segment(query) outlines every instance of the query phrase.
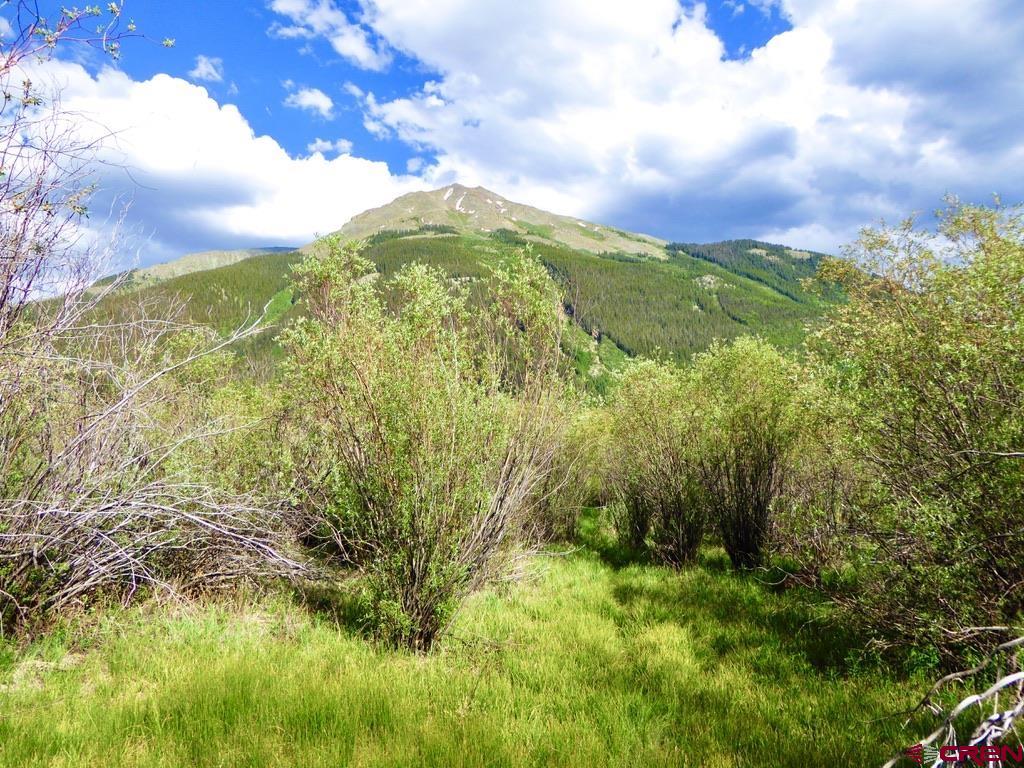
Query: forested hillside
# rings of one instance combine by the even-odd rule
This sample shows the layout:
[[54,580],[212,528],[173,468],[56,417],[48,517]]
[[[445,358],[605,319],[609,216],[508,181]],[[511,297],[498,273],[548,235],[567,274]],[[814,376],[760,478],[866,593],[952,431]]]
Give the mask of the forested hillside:
[[[825,305],[821,298],[803,289],[799,281],[813,274],[821,256],[754,241],[668,246],[665,260],[619,252],[598,254],[576,250],[552,241],[529,241],[510,230],[463,234],[450,227],[428,226],[406,231],[385,230],[369,237],[365,253],[383,277],[390,277],[405,265],[415,262],[437,267],[456,279],[479,281],[520,248],[532,248],[561,288],[566,311],[583,331],[607,351],[609,343],[626,355],[665,354],[682,362],[717,340],[728,340],[743,334],[759,334],[779,346],[794,347],[803,339],[806,323],[821,313]],[[282,252],[250,257],[228,266],[178,276],[123,292],[111,301],[111,308],[120,313],[140,302],[183,300],[188,321],[212,326],[223,333],[268,309],[267,323],[279,324],[299,312],[298,300],[289,289],[290,270],[302,257],[297,253]],[[252,353],[261,357],[273,351],[273,331],[247,343]]]

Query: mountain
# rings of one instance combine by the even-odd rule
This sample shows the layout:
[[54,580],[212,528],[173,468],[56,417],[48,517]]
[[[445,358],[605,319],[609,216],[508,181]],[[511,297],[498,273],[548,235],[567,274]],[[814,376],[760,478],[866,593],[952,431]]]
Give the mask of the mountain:
[[265,247],[231,250],[211,250],[187,254],[172,261],[132,270],[128,279],[134,288],[197,272],[215,269],[226,266],[254,257],[295,251],[295,247]]
[[530,206],[510,201],[481,187],[469,188],[456,183],[433,191],[409,193],[384,206],[369,210],[354,217],[340,229],[340,234],[353,239],[363,239],[387,231],[432,231],[464,234],[503,231],[514,233],[527,241],[557,243],[588,253],[622,252],[664,259],[666,242],[649,236],[631,233],[575,218],[553,214]]
[[[437,190],[410,194],[354,217],[339,230],[341,236],[365,241],[365,254],[386,277],[412,261],[429,264],[455,277],[471,280],[486,278],[492,265],[529,246],[562,287],[566,311],[573,321],[569,347],[578,371],[600,390],[607,381],[607,373],[628,355],[665,355],[684,361],[713,342],[755,333],[782,347],[794,347],[804,338],[806,325],[820,315],[832,299],[805,291],[800,281],[814,274],[822,255],[749,239],[704,244],[667,242],[515,203],[485,189],[450,185]],[[303,310],[300,299],[291,293],[289,269],[313,248],[310,244],[297,251],[224,252],[190,257],[141,272],[134,289],[111,300],[128,311],[140,290],[158,299],[186,298],[189,319],[224,331],[269,307],[269,321],[281,325]],[[269,370],[278,352],[272,330],[247,345],[244,351],[250,362]]]

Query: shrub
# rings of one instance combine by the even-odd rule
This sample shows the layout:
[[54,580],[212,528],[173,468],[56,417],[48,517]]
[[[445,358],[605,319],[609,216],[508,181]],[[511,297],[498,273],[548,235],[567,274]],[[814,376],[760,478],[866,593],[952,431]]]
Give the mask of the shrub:
[[773,518],[771,547],[789,577],[806,586],[823,587],[827,583],[848,583],[854,574],[850,560],[857,505],[862,502],[868,484],[856,461],[850,429],[851,405],[847,397],[828,386],[829,370],[809,363],[803,370],[800,405],[802,424],[787,472],[786,482],[772,509]]
[[635,550],[650,546],[655,557],[662,562],[678,567],[694,560],[705,531],[706,506],[698,472],[699,414],[688,394],[682,374],[674,367],[648,360],[639,360],[629,364],[622,375],[613,409],[612,450],[610,481],[622,505],[616,516],[616,526],[623,544]]
[[[295,571],[300,566],[282,555],[282,525],[274,509],[256,504],[249,495],[221,491],[190,463],[183,447],[218,434],[218,425],[206,423],[201,430],[195,417],[198,402],[209,394],[210,366],[221,356],[207,352],[218,343],[197,332],[174,333],[150,330],[144,322],[115,324],[88,332],[78,331],[40,347],[42,321],[24,343],[35,355],[0,355],[0,390],[7,395],[0,413],[3,452],[0,456],[0,634],[37,625],[53,613],[83,605],[104,591],[126,601],[145,588],[180,590],[219,585],[232,578],[247,579]],[[8,354],[19,349],[10,332],[4,338]],[[155,322],[156,329],[174,328],[165,322]]]
[[837,308],[812,342],[817,357],[832,367],[834,392],[849,400],[850,449],[872,485],[859,504],[850,531],[855,536],[850,558],[859,568],[856,588],[840,596],[852,619],[870,628],[883,645],[910,646],[927,636],[949,658],[965,649],[993,642],[1000,635],[984,629],[1018,623],[1024,603],[1024,437],[1024,224],[1020,210],[953,205],[941,217],[940,240],[908,223],[866,232],[850,252],[851,260],[826,262],[821,277],[845,289],[850,302]]
[[595,466],[594,455],[596,447],[593,441],[593,414],[582,406],[575,397],[563,403],[565,410],[558,414],[558,420],[563,425],[552,460],[552,471],[547,473],[533,494],[526,538],[546,542],[568,542],[575,536],[580,516],[585,507],[594,505],[599,495],[598,481],[594,473]]
[[471,306],[465,291],[453,286],[441,273],[417,264],[404,268],[384,287],[377,285],[372,264],[361,255],[359,246],[328,237],[296,271],[296,287],[308,305],[309,317],[298,321],[285,335],[289,390],[309,429],[301,482],[305,507],[320,535],[332,538],[342,561],[362,570],[368,620],[383,640],[419,651],[427,650],[457,612],[463,597],[500,572],[520,533],[528,527],[527,513],[553,464],[561,422],[557,336],[561,321],[556,294],[542,267],[525,254],[497,270],[488,284],[489,302]]
[[773,504],[783,491],[802,429],[799,384],[799,369],[772,346],[758,339],[743,337],[728,346],[715,345],[707,352],[697,357],[688,382],[689,393],[700,401],[702,442],[698,460],[700,476],[710,513],[734,568],[753,568],[762,564],[771,530]]

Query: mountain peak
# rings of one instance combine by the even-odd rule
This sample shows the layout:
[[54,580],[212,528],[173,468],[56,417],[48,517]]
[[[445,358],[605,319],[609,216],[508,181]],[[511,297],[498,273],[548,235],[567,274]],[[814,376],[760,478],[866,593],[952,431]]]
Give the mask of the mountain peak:
[[511,231],[527,240],[560,243],[576,249],[595,253],[610,252],[634,253],[657,258],[665,258],[665,242],[645,235],[633,234],[580,219],[551,213],[534,207],[510,201],[504,196],[479,186],[473,188],[454,182],[434,190],[408,193],[381,207],[369,210],[354,217],[341,228],[341,234],[354,239],[362,239],[384,231],[406,231],[440,227],[450,228],[460,233],[489,233],[500,229]]

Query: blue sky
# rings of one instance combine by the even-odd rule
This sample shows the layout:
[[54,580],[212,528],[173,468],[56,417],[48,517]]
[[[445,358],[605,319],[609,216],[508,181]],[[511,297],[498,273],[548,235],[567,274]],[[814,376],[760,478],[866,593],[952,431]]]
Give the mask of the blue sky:
[[[369,159],[385,161],[395,173],[405,172],[409,159],[420,156],[429,161],[430,153],[418,153],[401,141],[378,138],[364,128],[360,104],[341,87],[349,81],[383,99],[395,99],[421,88],[426,81],[442,75],[416,59],[397,51],[391,51],[392,61],[384,71],[368,70],[337,54],[328,39],[313,38],[297,44],[273,31],[289,20],[271,9],[270,3],[233,1],[171,3],[130,0],[127,8],[152,39],[174,38],[175,48],[127,43],[120,67],[140,81],[162,72],[203,83],[215,100],[237,104],[256,132],[272,135],[290,153],[302,154],[312,142],[328,133],[348,138],[353,152]],[[721,37],[728,58],[742,59],[790,26],[777,5],[761,11],[742,2],[717,0],[707,6],[708,25]],[[303,120],[281,105],[290,81],[298,88],[317,88],[329,96],[336,104],[331,120]],[[198,56],[219,60],[220,83],[191,76]],[[358,2],[334,2],[335,7],[352,19],[360,14]]]
[[[717,0],[702,4],[672,0],[520,0],[513,4],[483,0],[127,0],[124,10],[152,40],[128,40],[116,65],[94,54],[46,64],[67,105],[114,134],[100,182],[102,205],[127,204],[143,264],[195,249],[300,243],[404,192],[458,182],[482,185],[518,201],[680,241],[756,237],[834,251],[866,224],[937,208],[947,192],[982,201],[997,192],[1010,202],[1024,197],[1024,64],[1024,17],[1016,0]],[[157,44],[164,36],[176,39],[171,50]]]
[[[396,172],[405,172],[406,162],[417,153],[399,141],[379,141],[364,129],[360,104],[342,89],[345,82],[353,82],[386,98],[396,98],[422,86],[429,73],[419,62],[398,54],[386,71],[366,70],[338,55],[324,38],[297,41],[275,35],[274,27],[288,22],[286,18],[271,11],[267,3],[230,0],[176,3],[133,1],[127,6],[146,34],[155,39],[174,38],[174,48],[125,41],[120,68],[139,81],[164,73],[202,84],[217,102],[237,105],[256,133],[273,136],[290,154],[303,154],[316,138],[345,137],[353,144],[352,152],[368,158],[387,162]],[[303,88],[318,88],[336,103],[330,120],[312,113],[300,114],[282,105],[288,94]],[[219,61],[220,82],[193,76],[198,56]],[[352,3],[337,3],[337,7],[353,13]]]

